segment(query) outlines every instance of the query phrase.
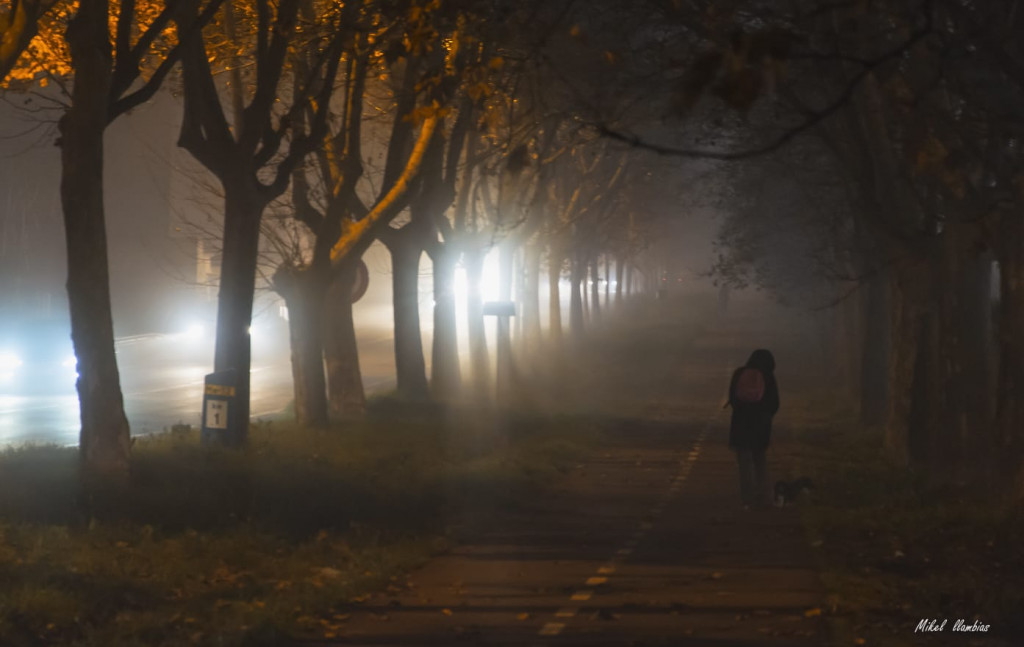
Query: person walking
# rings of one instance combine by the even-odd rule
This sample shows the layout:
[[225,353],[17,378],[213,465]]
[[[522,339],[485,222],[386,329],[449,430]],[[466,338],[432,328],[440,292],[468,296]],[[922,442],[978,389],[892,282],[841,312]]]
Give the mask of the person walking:
[[767,505],[770,496],[766,463],[766,451],[769,446],[773,419],[779,408],[780,403],[777,383],[774,373],[775,361],[771,352],[765,349],[757,349],[750,356],[746,364],[736,369],[732,375],[726,407],[732,407],[732,414],[728,445],[735,452],[739,469],[740,493],[744,507]]

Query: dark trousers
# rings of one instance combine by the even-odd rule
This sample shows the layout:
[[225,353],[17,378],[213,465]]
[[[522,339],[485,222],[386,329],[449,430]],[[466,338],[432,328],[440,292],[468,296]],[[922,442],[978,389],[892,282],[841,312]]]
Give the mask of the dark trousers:
[[742,502],[747,505],[764,505],[768,503],[768,479],[766,465],[766,449],[736,448],[736,455],[739,469],[740,491]]

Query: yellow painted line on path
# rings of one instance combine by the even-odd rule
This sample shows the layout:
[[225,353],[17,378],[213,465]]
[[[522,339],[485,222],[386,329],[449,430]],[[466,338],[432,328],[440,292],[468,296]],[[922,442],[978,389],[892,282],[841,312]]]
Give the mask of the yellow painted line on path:
[[549,622],[544,625],[539,631],[539,635],[557,635],[564,629],[565,625],[564,623]]

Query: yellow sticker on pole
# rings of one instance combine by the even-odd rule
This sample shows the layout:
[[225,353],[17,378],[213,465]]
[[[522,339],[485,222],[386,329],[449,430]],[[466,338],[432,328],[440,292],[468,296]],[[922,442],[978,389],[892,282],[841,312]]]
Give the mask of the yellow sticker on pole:
[[228,397],[235,397],[235,387],[225,385],[209,384],[205,386],[205,394],[210,395]]

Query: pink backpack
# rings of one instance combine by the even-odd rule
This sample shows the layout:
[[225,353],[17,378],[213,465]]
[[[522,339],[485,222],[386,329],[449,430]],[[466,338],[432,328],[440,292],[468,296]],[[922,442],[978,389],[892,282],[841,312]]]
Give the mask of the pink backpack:
[[761,371],[755,368],[745,367],[740,373],[736,382],[734,396],[735,402],[745,404],[755,404],[761,402],[764,396],[765,388],[765,382],[764,377]]

